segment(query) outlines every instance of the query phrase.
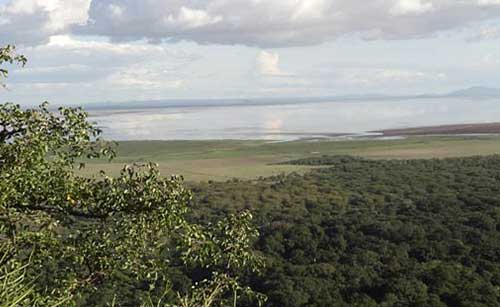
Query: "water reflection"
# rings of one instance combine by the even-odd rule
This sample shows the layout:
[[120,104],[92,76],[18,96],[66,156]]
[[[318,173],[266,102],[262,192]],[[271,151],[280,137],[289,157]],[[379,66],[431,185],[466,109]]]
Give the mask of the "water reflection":
[[500,121],[500,100],[432,99],[396,100],[385,101],[329,102],[286,105],[204,107],[170,108],[160,108],[137,110],[103,111],[91,113],[91,119],[103,127],[106,138],[118,140],[227,139],[253,139],[286,140],[304,137],[331,136],[344,133],[355,134],[382,129],[450,124],[494,122]]

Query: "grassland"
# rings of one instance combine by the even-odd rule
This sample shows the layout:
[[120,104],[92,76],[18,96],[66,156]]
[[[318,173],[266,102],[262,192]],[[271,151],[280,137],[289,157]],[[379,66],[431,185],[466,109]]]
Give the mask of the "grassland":
[[304,166],[274,165],[277,163],[289,160],[322,155],[351,155],[377,159],[404,159],[458,157],[467,156],[500,154],[500,135],[488,135],[484,136],[436,136],[414,137],[398,140],[364,140],[346,141],[304,140],[289,142],[245,141],[233,140],[209,141],[130,141],[118,143],[118,156],[111,164],[103,161],[91,161],[82,172],[87,175],[95,174],[100,170],[104,170],[112,174],[116,174],[124,164],[140,163],[149,161],[158,163],[161,171],[164,175],[181,174],[189,181],[226,180],[233,178],[249,179],[283,173],[297,172],[301,173],[307,171],[311,168]]

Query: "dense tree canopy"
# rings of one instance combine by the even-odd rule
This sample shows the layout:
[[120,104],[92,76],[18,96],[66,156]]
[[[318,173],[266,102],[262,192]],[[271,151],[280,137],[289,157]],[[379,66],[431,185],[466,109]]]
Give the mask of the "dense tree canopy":
[[261,232],[258,248],[265,256],[267,265],[262,277],[252,279],[254,287],[268,296],[268,306],[455,306],[500,306],[500,156],[437,160],[377,161],[346,157],[328,157],[299,160],[290,163],[325,166],[304,175],[294,174],[267,178],[251,182],[242,181],[216,182],[193,185],[196,207],[194,211],[198,219],[216,218],[243,208],[252,208]]

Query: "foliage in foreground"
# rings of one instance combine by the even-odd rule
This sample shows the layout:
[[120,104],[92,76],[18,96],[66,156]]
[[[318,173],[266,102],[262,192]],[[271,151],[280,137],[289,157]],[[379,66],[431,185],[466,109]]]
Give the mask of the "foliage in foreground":
[[[0,109],[0,240],[3,245],[8,246],[0,262],[1,268],[8,268],[13,263],[21,264],[3,272],[2,279],[13,283],[22,294],[27,306],[35,304],[50,305],[61,300],[66,305],[104,306],[108,305],[149,306],[204,306],[233,305],[242,298],[263,302],[263,297],[242,285],[240,277],[244,273],[256,273],[260,266],[259,258],[252,252],[251,246],[258,233],[251,225],[252,215],[248,212],[230,215],[217,222],[204,225],[191,223],[186,219],[191,193],[183,186],[181,178],[174,177],[169,179],[161,177],[155,165],[125,166],[119,177],[113,178],[102,174],[97,178],[86,178],[75,175],[73,169],[81,159],[114,158],[112,145],[99,139],[100,130],[87,121],[87,114],[80,109],[61,108],[58,113],[50,112],[46,103],[35,109],[24,110],[14,104],[1,104]],[[0,295],[9,295],[10,285]]]
[[4,47],[0,47],[0,83],[0,87],[5,87],[5,86],[1,81],[3,79],[7,78],[9,73],[7,69],[2,67],[1,66],[1,65],[5,63],[12,64],[16,63],[24,66],[27,62],[27,60],[25,56],[16,53],[16,51],[15,46],[11,45],[8,45]]

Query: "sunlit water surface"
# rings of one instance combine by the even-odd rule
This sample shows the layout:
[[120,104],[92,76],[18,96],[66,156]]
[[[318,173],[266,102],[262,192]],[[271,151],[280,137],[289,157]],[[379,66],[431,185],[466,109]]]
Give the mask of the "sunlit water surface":
[[337,134],[349,134],[362,135],[371,131],[384,129],[452,124],[471,123],[500,122],[500,100],[494,99],[473,100],[472,99],[421,99],[405,100],[330,102],[295,104],[201,107],[176,107],[122,110],[100,110],[91,112],[91,119],[102,127],[106,138],[117,140],[182,140],[235,139],[289,140],[312,137],[331,137]]

